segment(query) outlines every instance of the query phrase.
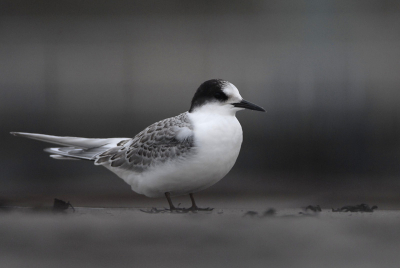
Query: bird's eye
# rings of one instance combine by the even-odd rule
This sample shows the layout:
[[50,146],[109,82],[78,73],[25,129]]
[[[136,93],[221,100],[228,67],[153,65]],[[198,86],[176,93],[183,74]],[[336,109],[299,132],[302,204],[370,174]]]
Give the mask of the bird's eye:
[[214,91],[212,96],[217,100],[223,102],[227,100],[228,98],[225,94],[224,92],[220,91],[216,91],[215,93]]
[[218,92],[216,92],[215,94],[214,92],[214,97],[219,99],[220,98],[222,97],[222,93]]

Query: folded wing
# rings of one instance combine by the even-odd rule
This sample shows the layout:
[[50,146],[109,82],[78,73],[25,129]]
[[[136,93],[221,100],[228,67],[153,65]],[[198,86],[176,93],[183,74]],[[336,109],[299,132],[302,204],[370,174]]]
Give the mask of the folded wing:
[[150,126],[141,132],[132,139],[123,144],[112,148],[98,155],[95,164],[100,165],[108,164],[112,167],[116,167],[128,169],[141,172],[153,166],[173,160],[178,160],[185,157],[194,152],[194,144],[193,129],[186,112],[177,116],[160,121]]

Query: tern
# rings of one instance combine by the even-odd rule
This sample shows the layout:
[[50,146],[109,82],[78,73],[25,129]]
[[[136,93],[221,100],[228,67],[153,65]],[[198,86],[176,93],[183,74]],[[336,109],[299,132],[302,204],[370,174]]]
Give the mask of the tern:
[[[153,198],[166,197],[169,204],[169,211],[184,210],[188,211],[213,210],[209,208],[198,208],[192,195],[209,187],[221,180],[233,167],[237,159],[243,139],[242,127],[236,117],[236,112],[245,109],[266,112],[263,108],[243,99],[238,90],[232,83],[221,79],[213,79],[203,82],[195,93],[189,111],[176,116],[162,120],[151,125],[132,138],[111,138],[101,139],[74,137],[66,137],[20,132],[10,132],[14,135],[56,144],[63,147],[49,148],[45,149],[52,158],[62,160],[91,160],[96,165],[105,167],[117,175],[130,185],[134,192]],[[173,205],[171,197],[190,194],[192,205],[189,209],[178,208]]]

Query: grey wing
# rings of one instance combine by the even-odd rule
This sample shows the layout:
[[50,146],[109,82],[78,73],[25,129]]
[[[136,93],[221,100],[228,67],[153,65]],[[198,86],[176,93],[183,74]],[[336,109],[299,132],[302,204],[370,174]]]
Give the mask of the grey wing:
[[141,132],[132,139],[123,145],[112,148],[98,156],[95,162],[96,165],[102,165],[108,163],[113,167],[117,167],[131,169],[138,172],[142,172],[151,167],[169,161],[189,156],[194,150],[193,128],[187,116],[187,112],[183,114],[157,122],[147,128]]

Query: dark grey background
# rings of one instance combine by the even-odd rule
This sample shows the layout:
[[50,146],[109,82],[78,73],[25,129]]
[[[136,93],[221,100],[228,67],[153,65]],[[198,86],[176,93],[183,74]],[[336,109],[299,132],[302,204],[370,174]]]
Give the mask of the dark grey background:
[[400,106],[400,1],[378,0],[339,1],[248,1],[0,1],[0,136],[2,143],[0,157],[0,198],[14,202],[38,198],[61,197],[83,201],[102,196],[120,205],[130,198],[138,198],[124,182],[108,171],[82,161],[55,161],[42,151],[46,144],[10,136],[9,131],[22,131],[58,135],[92,137],[131,137],[153,122],[186,111],[196,89],[203,81],[213,78],[223,78],[236,85],[244,98],[266,108],[267,114],[245,111],[237,115],[244,129],[244,143],[236,165],[224,180],[207,190],[203,195],[277,196],[316,197],[316,201],[329,205],[345,197],[356,200],[400,204]]

